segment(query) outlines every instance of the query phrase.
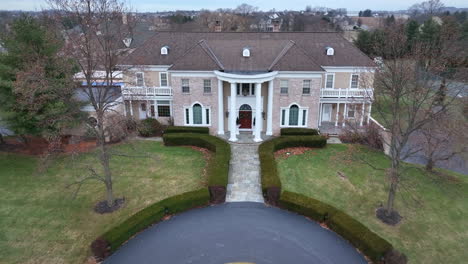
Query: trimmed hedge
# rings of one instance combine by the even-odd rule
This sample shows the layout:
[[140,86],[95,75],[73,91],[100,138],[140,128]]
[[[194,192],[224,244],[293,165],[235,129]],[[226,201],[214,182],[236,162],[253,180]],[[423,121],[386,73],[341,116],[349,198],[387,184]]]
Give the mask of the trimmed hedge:
[[164,133],[166,134],[179,133],[192,133],[205,134],[209,134],[209,128],[207,127],[195,127],[177,126],[171,126],[167,128]]
[[279,199],[279,196],[281,192],[281,182],[278,174],[276,162],[274,156],[274,152],[289,147],[307,147],[322,148],[326,146],[326,138],[322,136],[294,136],[296,137],[282,136],[262,143],[259,147],[259,155],[261,171],[262,190],[264,195],[269,203],[276,205]]
[[167,146],[171,146],[190,145],[208,149],[214,153],[213,157],[209,162],[207,167],[208,183],[212,200],[210,201],[217,203],[224,202],[226,189],[228,183],[229,165],[231,156],[230,145],[223,140],[214,136],[201,134],[189,133],[177,133],[171,134],[172,133],[163,135],[164,143]]
[[196,207],[205,205],[209,203],[210,196],[208,191],[205,187],[199,190],[183,193],[163,200],[155,203],[136,213],[126,220],[108,231],[92,243],[91,248],[96,258],[99,260],[103,259],[119,248],[124,243],[133,236],[151,225],[160,221],[165,215],[174,214]]
[[299,128],[282,128],[280,131],[281,136],[303,135],[305,136],[307,135],[311,136],[312,135],[319,135],[319,131],[317,129]]
[[325,222],[334,231],[349,241],[364,254],[369,257],[375,262],[379,262],[389,253],[393,251],[393,247],[390,243],[373,232],[355,219],[336,208],[332,206],[312,198],[296,193],[286,191],[281,194],[279,205],[282,207],[313,219],[320,222]]

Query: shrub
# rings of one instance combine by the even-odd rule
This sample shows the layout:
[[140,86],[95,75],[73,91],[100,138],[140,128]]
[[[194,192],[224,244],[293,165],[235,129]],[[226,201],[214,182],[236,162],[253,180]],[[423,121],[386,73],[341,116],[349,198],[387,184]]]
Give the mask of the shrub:
[[352,124],[348,124],[338,138],[344,143],[362,144],[378,150],[383,150],[383,142],[379,132],[379,128],[376,125],[372,124],[361,127],[358,127]]
[[284,208],[298,213],[305,216],[309,217],[317,221],[322,222],[326,221],[330,216],[334,215],[337,211],[334,207],[315,199],[299,194],[291,192],[285,191],[280,196],[279,205]]
[[231,155],[230,146],[228,143],[217,137],[208,135],[191,133],[170,133],[163,136],[165,146],[171,146],[190,145],[208,149],[214,153],[213,157],[209,161],[207,168],[208,183],[211,196],[211,201],[215,203],[224,202],[226,193],[226,188],[228,183],[229,165]]
[[146,118],[148,119],[141,120],[137,125],[137,130],[140,136],[144,137],[148,137],[160,135],[162,134],[163,127],[161,123],[157,120],[153,118]]
[[319,131],[315,129],[301,128],[282,128],[280,132],[281,134],[281,136],[302,135],[319,135]]
[[205,134],[209,134],[209,128],[205,127],[194,127],[176,126],[170,126],[165,130],[165,134],[178,133],[194,133]]
[[92,243],[91,248],[97,259],[100,260],[108,256],[134,235],[162,219],[167,214],[175,214],[186,210],[192,208],[208,204],[209,200],[209,194],[207,188],[203,188],[198,190],[177,195],[155,203],[138,212],[120,224],[112,228]]
[[377,262],[381,261],[384,257],[385,254],[393,249],[393,246],[387,241],[376,234],[370,230],[365,226],[350,216],[343,212],[339,211],[332,215],[328,222],[328,226],[337,233],[341,235],[362,252],[374,261]]
[[277,138],[265,142],[259,146],[259,155],[261,171],[262,190],[269,203],[276,205],[278,201],[281,190],[281,182],[277,170],[276,162],[274,156],[274,152],[278,150],[290,147],[310,147],[321,148],[326,146],[326,138],[322,136],[296,136],[294,137],[285,136]]

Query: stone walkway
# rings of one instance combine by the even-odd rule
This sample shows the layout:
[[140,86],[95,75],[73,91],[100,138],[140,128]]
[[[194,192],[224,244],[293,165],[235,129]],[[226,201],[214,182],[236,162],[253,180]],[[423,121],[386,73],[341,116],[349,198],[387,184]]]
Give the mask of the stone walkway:
[[227,188],[226,202],[256,202],[263,203],[264,201],[261,188],[260,165],[258,153],[258,144],[241,144],[231,143],[231,157],[229,175],[229,182]]

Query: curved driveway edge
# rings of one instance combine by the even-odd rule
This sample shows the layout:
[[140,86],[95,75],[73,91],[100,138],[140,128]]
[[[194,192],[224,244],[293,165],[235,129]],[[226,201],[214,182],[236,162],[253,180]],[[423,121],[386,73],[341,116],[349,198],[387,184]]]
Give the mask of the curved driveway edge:
[[287,263],[301,264],[338,263],[367,263],[363,256],[349,243],[332,231],[323,228],[317,223],[309,220],[302,216],[286,211],[259,203],[242,202],[217,205],[188,211],[151,227],[141,233],[124,245],[103,263],[108,264],[137,263],[141,264],[166,263],[220,264],[232,262],[250,262],[258,264],[276,263],[280,264]]

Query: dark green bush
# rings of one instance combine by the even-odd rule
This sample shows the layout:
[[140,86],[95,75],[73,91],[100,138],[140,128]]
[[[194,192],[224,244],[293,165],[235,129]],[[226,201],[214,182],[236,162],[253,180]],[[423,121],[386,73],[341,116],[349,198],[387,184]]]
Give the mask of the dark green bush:
[[308,147],[321,148],[326,146],[326,138],[322,136],[296,136],[292,137],[286,136],[282,136],[262,143],[259,147],[259,155],[261,170],[262,184],[262,188],[264,195],[268,195],[267,194],[268,189],[274,187],[281,188],[281,182],[277,170],[276,162],[274,156],[274,152],[278,151],[278,150],[290,147]]
[[153,118],[147,118],[145,119],[140,121],[137,125],[137,130],[140,136],[145,137],[157,136],[162,134],[163,126],[159,121]]
[[155,203],[133,215],[122,223],[106,232],[101,238],[109,243],[111,252],[113,252],[126,241],[139,232],[162,219],[167,214],[173,214],[181,212],[191,208],[208,204],[209,200],[209,193],[206,187],[198,190],[177,195]]
[[304,135],[303,136],[319,135],[319,131],[317,129],[301,128],[283,128],[280,130],[281,136]]
[[176,126],[171,126],[167,128],[164,133],[166,134],[175,133],[192,133],[205,134],[209,134],[209,128],[205,127],[194,127]]
[[170,133],[163,136],[165,146],[171,146],[190,145],[205,148],[215,153],[212,159],[210,159],[207,169],[208,181],[209,186],[221,186],[226,187],[228,182],[229,165],[231,153],[229,144],[221,139],[214,136],[190,133]]
[[279,205],[284,208],[298,213],[305,216],[309,217],[317,221],[322,222],[326,221],[330,216],[334,215],[338,211],[334,207],[315,199],[299,194],[291,192],[284,191],[280,197]]
[[387,241],[370,230],[365,226],[350,216],[340,211],[339,211],[332,215],[328,222],[328,226],[337,233],[346,239],[363,253],[375,262],[380,262],[386,253],[393,249],[393,246]]

